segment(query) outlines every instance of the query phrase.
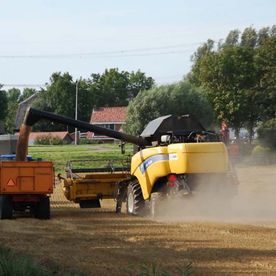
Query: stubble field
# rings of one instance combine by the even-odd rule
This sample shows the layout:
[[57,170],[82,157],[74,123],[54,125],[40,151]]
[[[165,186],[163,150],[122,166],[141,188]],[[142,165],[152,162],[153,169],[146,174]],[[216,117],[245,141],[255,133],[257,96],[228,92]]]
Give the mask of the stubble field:
[[[240,182],[238,196],[232,201],[232,208],[223,213],[209,210],[203,213],[191,212],[185,209],[172,211],[154,219],[130,216],[124,213],[119,215],[114,213],[115,203],[110,200],[103,203],[103,209],[80,209],[77,205],[67,202],[62,195],[61,187],[57,185],[52,200],[52,218],[48,221],[42,221],[27,217],[18,217],[12,221],[0,221],[1,244],[16,251],[26,253],[43,264],[62,275],[159,275],[165,271],[173,275],[180,275],[190,263],[192,267],[192,275],[276,275],[276,166],[246,166],[238,165],[237,171]],[[155,269],[160,274],[152,274]]]

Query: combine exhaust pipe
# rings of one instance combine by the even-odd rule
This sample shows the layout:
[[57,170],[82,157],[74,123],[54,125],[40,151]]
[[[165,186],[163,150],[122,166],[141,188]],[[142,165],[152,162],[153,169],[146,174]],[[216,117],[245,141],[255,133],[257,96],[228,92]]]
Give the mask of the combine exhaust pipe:
[[25,161],[28,153],[28,145],[29,135],[32,129],[32,126],[41,119],[45,119],[52,122],[55,122],[81,129],[87,131],[95,132],[95,133],[117,139],[137,145],[143,147],[150,144],[146,140],[141,137],[137,137],[129,134],[123,133],[88,123],[83,121],[77,120],[72,119],[68,117],[48,112],[38,110],[33,108],[29,108],[26,113],[23,123],[20,128],[18,143],[17,142],[16,159],[18,161]]

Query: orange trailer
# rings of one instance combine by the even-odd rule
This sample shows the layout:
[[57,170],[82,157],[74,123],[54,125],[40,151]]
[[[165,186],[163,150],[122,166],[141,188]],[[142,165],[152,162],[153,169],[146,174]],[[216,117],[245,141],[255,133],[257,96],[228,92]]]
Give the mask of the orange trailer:
[[13,215],[13,211],[23,211],[28,210],[33,213],[36,218],[45,219],[50,219],[50,206],[49,195],[53,192],[54,180],[54,174],[53,165],[51,162],[29,161],[0,161],[0,219],[10,219]]

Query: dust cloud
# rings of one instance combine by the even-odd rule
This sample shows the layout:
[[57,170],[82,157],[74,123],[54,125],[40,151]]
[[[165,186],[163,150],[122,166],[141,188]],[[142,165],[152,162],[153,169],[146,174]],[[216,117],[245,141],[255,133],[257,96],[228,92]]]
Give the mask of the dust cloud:
[[179,198],[168,198],[160,200],[156,209],[156,214],[154,219],[162,221],[210,221],[236,223],[243,223],[272,221],[276,219],[276,165],[261,166],[238,164],[235,168],[239,184],[233,186],[225,179],[219,179],[213,178],[207,175],[200,179],[196,179],[196,188],[191,187],[193,192],[189,195]]

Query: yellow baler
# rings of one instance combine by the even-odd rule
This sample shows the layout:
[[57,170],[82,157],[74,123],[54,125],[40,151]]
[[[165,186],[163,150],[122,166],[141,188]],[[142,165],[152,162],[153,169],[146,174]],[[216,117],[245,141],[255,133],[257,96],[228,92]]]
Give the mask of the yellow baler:
[[69,200],[79,204],[81,208],[93,208],[100,207],[100,200],[107,199],[112,199],[116,198],[117,184],[125,180],[129,177],[129,172],[125,171],[120,171],[112,172],[107,170],[100,172],[81,172],[81,169],[72,169],[70,165],[70,168],[67,168],[68,178],[61,178],[63,185],[63,189],[65,197]]

